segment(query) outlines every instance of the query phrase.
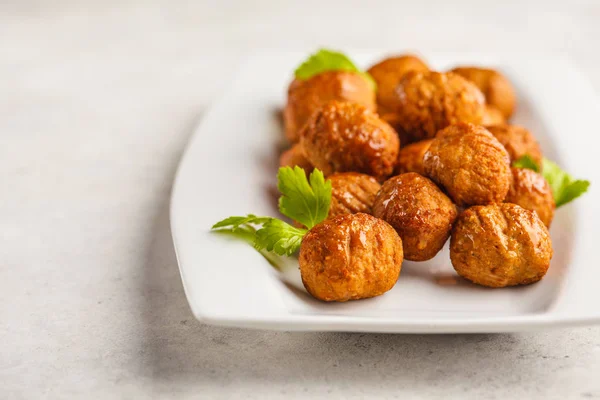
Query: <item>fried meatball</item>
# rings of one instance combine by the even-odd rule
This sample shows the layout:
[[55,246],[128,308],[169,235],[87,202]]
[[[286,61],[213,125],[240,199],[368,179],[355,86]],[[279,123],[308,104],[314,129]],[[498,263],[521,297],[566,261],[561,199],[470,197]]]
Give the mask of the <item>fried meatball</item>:
[[530,169],[520,168],[511,168],[513,178],[505,202],[516,204],[528,210],[535,211],[542,222],[549,228],[554,215],[555,203],[551,188],[543,176]]
[[301,144],[305,154],[312,165],[321,170],[326,176],[336,172],[358,172],[373,176],[380,182],[392,173],[397,159],[399,148],[399,138],[391,126],[379,118],[377,114],[356,103],[332,101],[328,103],[314,114],[301,131]]
[[504,203],[469,208],[458,217],[452,232],[450,244],[450,257],[454,268],[459,275],[477,284],[490,287],[501,287],[527,284],[539,281],[546,274],[553,253],[550,236],[546,227],[536,213],[514,204]]
[[415,172],[422,175],[425,175],[423,164],[424,155],[429,148],[433,139],[429,139],[410,144],[400,149],[398,160],[395,171],[396,174],[411,172]]
[[508,79],[496,70],[474,67],[458,67],[451,71],[462,76],[475,84],[483,93],[486,99],[486,102],[500,110],[506,119],[509,119],[513,113],[516,106],[516,96],[514,88]]
[[331,203],[329,213],[330,218],[340,215],[347,214],[364,213],[371,214],[374,200],[381,186],[376,179],[368,175],[350,172],[344,173],[336,173],[327,178],[331,180],[332,188],[332,192]]
[[415,261],[424,261],[433,258],[443,246],[449,236],[453,223],[457,216],[457,208],[447,196],[429,179],[414,172],[410,172],[391,178],[384,183],[375,200],[373,207],[373,215],[386,221],[397,231],[402,240],[405,259]]
[[313,167],[304,154],[300,145],[301,144],[295,144],[289,149],[285,151],[281,154],[279,162],[281,167],[290,166],[288,167],[293,167],[297,166],[305,170],[307,175],[311,173],[313,169]]
[[402,241],[394,229],[384,221],[363,213],[342,215],[326,220],[312,228],[303,239],[300,250],[299,261],[301,275],[304,286],[311,295],[318,299],[326,301],[343,301],[374,297],[384,293],[393,287],[399,276],[403,259]]
[[481,123],[485,108],[484,96],[475,85],[458,75],[450,73],[426,72],[411,71],[401,79],[396,91],[394,110],[398,115],[399,127],[416,141],[434,137],[439,130],[454,123],[460,122]]
[[371,110],[376,110],[375,93],[371,84],[363,75],[354,72],[340,71],[328,71],[316,75],[304,81],[295,79],[289,86],[287,104],[284,110],[284,119],[286,135],[289,141],[295,144],[299,139],[299,131],[315,111],[330,100],[350,101],[358,103]]
[[486,104],[482,121],[481,125],[485,126],[502,125],[506,123],[506,119],[502,113],[497,107],[487,104]]
[[414,55],[404,55],[402,56],[387,58],[372,66],[368,71],[377,84],[377,96],[378,114],[384,114],[393,109],[393,105],[395,101],[395,90],[401,78],[409,71],[429,71],[428,67],[424,62]]
[[534,137],[526,128],[516,125],[498,125],[486,127],[506,149],[510,157],[511,162],[516,160],[525,155],[529,155],[537,164],[541,166],[542,154],[539,144]]
[[488,204],[503,201],[509,189],[511,178],[509,159],[507,151],[493,135],[481,126],[470,124],[460,123],[448,127],[441,131],[433,141],[425,154],[423,162],[426,175],[445,188],[447,192],[457,205],[463,206]]

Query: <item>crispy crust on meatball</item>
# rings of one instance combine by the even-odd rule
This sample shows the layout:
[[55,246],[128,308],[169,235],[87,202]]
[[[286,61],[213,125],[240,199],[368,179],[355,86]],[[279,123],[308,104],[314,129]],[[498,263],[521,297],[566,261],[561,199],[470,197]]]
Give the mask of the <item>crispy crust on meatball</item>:
[[526,128],[516,125],[498,125],[486,127],[506,149],[510,157],[511,162],[516,160],[525,155],[529,155],[540,167],[542,160],[542,151],[536,139]]
[[405,259],[415,261],[424,261],[433,258],[443,246],[450,235],[452,224],[457,216],[457,208],[452,202],[431,180],[416,173],[411,172],[391,178],[384,183],[375,200],[373,207],[373,215],[386,221],[397,231],[402,240]]
[[411,172],[415,172],[422,175],[425,175],[423,164],[424,155],[434,139],[429,139],[410,144],[400,149],[398,160],[395,171],[396,174]]
[[358,73],[345,71],[328,71],[316,75],[304,81],[295,80],[289,85],[287,104],[284,110],[284,119],[286,135],[290,142],[295,144],[299,139],[299,131],[315,111],[330,100],[350,101],[358,103],[372,110],[376,110],[375,93],[369,81],[362,75]]
[[413,55],[404,55],[400,56],[387,58],[369,68],[368,72],[377,83],[377,101],[379,114],[384,114],[392,110],[395,102],[395,90],[401,78],[409,71],[429,71],[428,66],[420,59]]
[[303,152],[302,148],[299,144],[295,144],[289,149],[285,151],[281,154],[279,162],[281,167],[289,166],[293,168],[293,167],[297,166],[305,170],[307,175],[311,173],[313,169],[312,165],[306,157]]
[[450,244],[450,257],[455,270],[461,276],[477,284],[490,287],[503,287],[527,284],[539,281],[547,272],[553,252],[550,237],[547,229],[535,212],[527,210],[515,204],[504,203],[469,208],[458,217],[452,232]]
[[358,172],[370,175],[381,181],[391,174],[396,163],[399,149],[399,140],[397,134],[389,124],[379,118],[377,114],[356,103],[332,101],[328,103],[314,114],[301,131],[301,143],[304,153],[312,164],[326,175],[336,172]]
[[455,203],[461,206],[490,204],[503,201],[508,191],[511,179],[509,156],[505,149],[491,133],[481,126],[471,124],[459,123],[440,131],[425,154],[423,163],[426,174],[435,182],[443,186]]
[[342,215],[326,220],[312,228],[303,239],[299,257],[300,271],[305,288],[315,298],[326,301],[343,301],[374,297],[384,293],[393,287],[399,276],[403,259],[402,241],[394,229],[384,221],[363,213]]
[[451,71],[462,76],[475,84],[484,94],[487,103],[494,106],[500,110],[506,119],[509,119],[512,115],[516,106],[516,96],[515,91],[511,83],[506,77],[496,70],[474,67],[458,67]]
[[339,215],[361,213],[371,214],[374,200],[381,186],[376,179],[368,175],[358,173],[348,172],[333,174],[327,178],[331,180],[332,188],[332,193],[329,217],[334,217]]
[[459,75],[448,73],[411,71],[404,75],[396,89],[394,112],[398,114],[399,127],[416,141],[434,137],[439,130],[458,122],[481,123],[484,114],[485,104],[483,95],[476,86]]
[[502,125],[506,123],[506,119],[500,110],[496,107],[492,105],[486,104],[481,125],[485,126]]
[[554,215],[555,207],[555,203],[550,186],[543,176],[530,169],[520,168],[511,168],[513,178],[505,202],[516,204],[528,210],[535,211],[545,226],[549,228]]

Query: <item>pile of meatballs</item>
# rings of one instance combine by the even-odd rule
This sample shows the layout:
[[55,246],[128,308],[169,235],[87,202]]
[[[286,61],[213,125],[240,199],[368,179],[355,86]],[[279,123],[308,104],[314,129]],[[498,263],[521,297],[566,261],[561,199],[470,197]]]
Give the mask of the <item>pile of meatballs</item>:
[[536,140],[526,128],[509,124],[517,102],[514,88],[507,78],[496,70],[476,67],[459,67],[447,72],[436,72],[415,55],[404,55],[385,59],[367,70],[377,84],[376,92],[364,74],[347,71],[326,71],[304,80],[295,79],[290,84],[284,113],[285,133],[292,147],[281,155],[280,166],[299,166],[308,173],[314,168],[321,170],[332,183],[332,199],[328,218],[310,230],[303,239],[299,256],[300,271],[304,285],[311,295],[324,301],[344,301],[378,296],[391,289],[398,279],[403,260],[424,261],[433,258],[450,238],[450,256],[453,267],[459,275],[476,284],[494,288],[534,283],[544,277],[550,264],[552,247],[548,230],[554,214],[555,205],[550,186],[541,175],[531,170],[511,167],[511,162],[527,154],[541,165],[542,152]]

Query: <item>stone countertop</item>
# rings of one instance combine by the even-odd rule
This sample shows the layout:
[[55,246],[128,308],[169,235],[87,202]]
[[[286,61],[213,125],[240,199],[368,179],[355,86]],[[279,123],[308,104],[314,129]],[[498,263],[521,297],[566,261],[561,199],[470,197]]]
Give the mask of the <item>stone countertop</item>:
[[518,334],[457,335],[406,335],[272,332],[212,327],[195,322],[184,296],[169,231],[168,204],[175,169],[193,128],[245,55],[259,49],[315,48],[324,44],[333,47],[482,51],[559,52],[572,56],[600,94],[600,3],[596,1],[556,2],[413,1],[335,2],[225,1],[221,2],[115,1],[78,2],[67,0],[44,2],[12,0],[0,4],[0,224],[0,397],[6,399],[81,398],[323,398],[541,398],[545,399],[600,398],[600,326]]

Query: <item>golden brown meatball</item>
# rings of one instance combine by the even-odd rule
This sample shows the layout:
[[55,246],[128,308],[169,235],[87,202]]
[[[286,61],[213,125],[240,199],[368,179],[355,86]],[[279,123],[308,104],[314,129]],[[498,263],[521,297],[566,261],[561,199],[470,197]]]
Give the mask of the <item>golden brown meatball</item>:
[[554,215],[555,203],[550,186],[543,176],[530,169],[518,168],[511,168],[513,178],[505,202],[516,204],[528,210],[535,211],[544,224],[549,228]]
[[392,173],[397,159],[399,148],[399,140],[395,131],[375,113],[356,103],[332,101],[328,103],[314,114],[301,131],[301,143],[304,153],[312,164],[326,175],[336,172],[358,172],[370,175],[381,181]]
[[485,126],[502,125],[506,123],[506,119],[500,110],[494,106],[486,104],[484,113],[481,125]]
[[326,301],[345,301],[372,297],[380,295],[391,289],[398,279],[403,259],[402,241],[394,229],[384,221],[363,213],[342,215],[326,220],[312,228],[303,239],[299,257],[300,270],[304,286],[311,295],[318,299]]
[[511,180],[511,176],[508,153],[493,135],[481,126],[470,124],[460,123],[448,127],[441,131],[433,141],[425,154],[423,164],[427,176],[437,183],[443,186],[455,203],[461,206],[489,204],[503,201],[508,191]]
[[484,114],[485,104],[483,95],[475,85],[458,75],[450,73],[426,72],[419,72],[411,71],[402,78],[396,90],[396,99],[393,110],[398,114],[399,127],[416,141],[434,137],[439,130],[454,123],[460,122],[481,123]]
[[500,110],[506,119],[509,119],[513,113],[516,106],[516,96],[514,88],[508,79],[496,70],[474,67],[458,67],[451,71],[462,76],[475,84],[484,94],[487,103],[494,106]]
[[377,95],[378,113],[381,115],[391,111],[395,102],[395,90],[401,78],[409,71],[428,71],[429,69],[425,63],[417,57],[412,55],[405,55],[403,56],[393,57],[387,58],[372,66],[368,72],[377,83]]
[[289,149],[283,152],[280,157],[280,167],[288,166],[293,168],[293,167],[297,166],[305,170],[307,175],[311,173],[313,169],[313,167],[304,154],[300,145],[301,144],[295,144]]
[[416,173],[411,172],[391,178],[384,183],[375,200],[373,207],[373,215],[386,221],[397,231],[402,240],[405,259],[415,261],[424,261],[433,258],[443,246],[450,234],[452,224],[457,216],[457,208],[452,202],[431,180]]
[[504,203],[469,208],[458,217],[452,232],[450,244],[450,257],[455,270],[461,276],[477,284],[490,287],[501,287],[527,284],[539,281],[546,273],[552,257],[552,247],[548,230],[536,213],[514,204]]
[[433,139],[429,139],[410,144],[400,149],[398,160],[395,171],[396,174],[411,172],[415,172],[422,175],[425,175],[423,164],[424,155],[429,148]]
[[287,104],[284,110],[284,118],[286,134],[289,141],[295,144],[299,139],[299,131],[315,111],[330,100],[350,101],[358,103],[371,110],[375,110],[375,93],[371,84],[363,75],[354,72],[340,71],[327,71],[312,77],[304,81],[294,80],[289,86]]
[[510,157],[511,162],[516,160],[525,155],[529,155],[541,167],[542,153],[539,145],[534,137],[526,128],[515,125],[498,125],[486,127],[506,149]]
[[327,178],[331,180],[332,188],[332,192],[331,203],[329,213],[330,218],[340,215],[347,214],[364,213],[371,214],[374,200],[381,186],[376,179],[368,175],[350,172],[344,173],[336,173]]

